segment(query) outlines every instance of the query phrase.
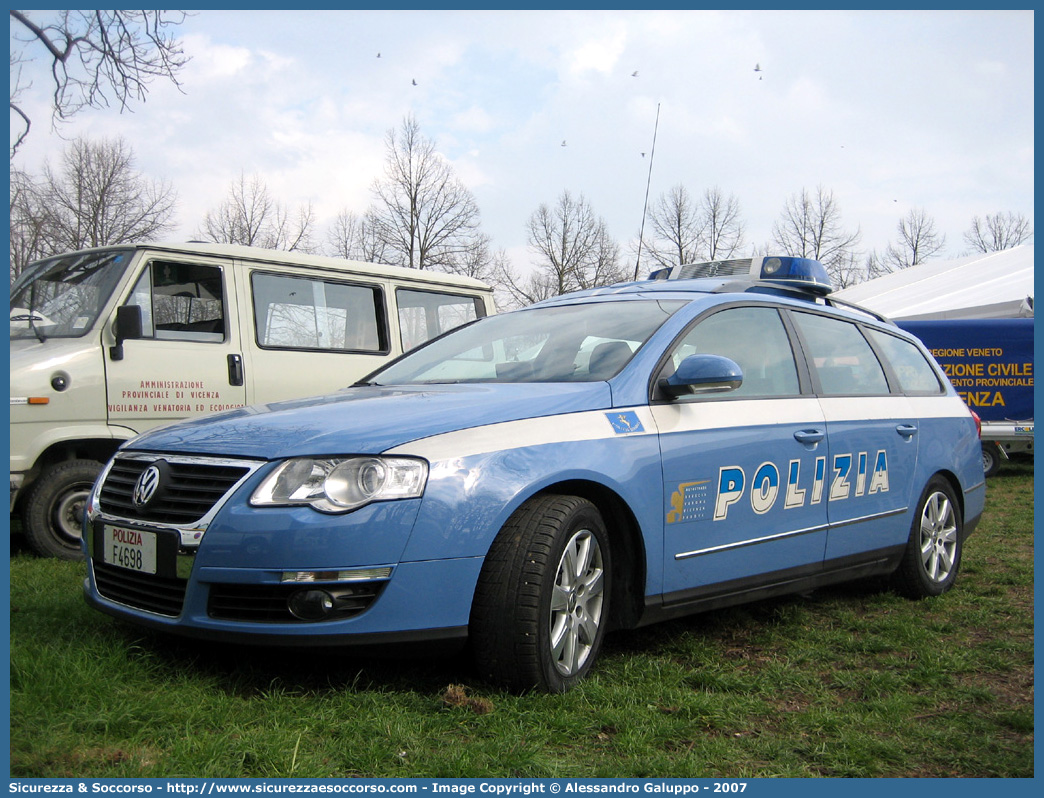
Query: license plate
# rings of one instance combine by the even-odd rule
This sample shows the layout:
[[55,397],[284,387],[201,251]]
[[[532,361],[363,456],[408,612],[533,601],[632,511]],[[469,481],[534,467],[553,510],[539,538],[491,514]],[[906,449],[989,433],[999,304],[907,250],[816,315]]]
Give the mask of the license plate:
[[157,558],[157,537],[155,533],[106,525],[103,531],[103,561],[108,564],[142,573],[155,574]]

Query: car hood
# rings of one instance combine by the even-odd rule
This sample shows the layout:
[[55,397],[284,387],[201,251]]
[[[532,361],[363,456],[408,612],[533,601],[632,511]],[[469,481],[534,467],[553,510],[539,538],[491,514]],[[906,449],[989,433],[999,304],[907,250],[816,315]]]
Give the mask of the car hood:
[[272,459],[305,455],[374,454],[422,438],[494,423],[611,407],[611,389],[606,382],[568,384],[527,384],[433,385],[396,387],[359,385],[328,396],[251,406],[215,415],[188,420],[150,431],[132,440],[125,448],[140,450],[205,454]]

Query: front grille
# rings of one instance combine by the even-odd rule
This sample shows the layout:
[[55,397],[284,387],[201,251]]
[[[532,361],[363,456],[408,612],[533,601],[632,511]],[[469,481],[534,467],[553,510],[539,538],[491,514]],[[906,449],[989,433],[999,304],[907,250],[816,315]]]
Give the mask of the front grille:
[[289,612],[287,601],[290,595],[303,589],[322,589],[336,594],[336,612],[324,620],[341,620],[355,616],[366,610],[378,596],[387,582],[382,581],[361,583],[352,585],[327,585],[317,584],[313,586],[289,585],[214,584],[210,586],[208,608],[208,615],[215,619],[264,623],[303,622]]
[[[171,525],[189,525],[198,521],[241,479],[250,471],[249,465],[235,465],[224,462],[208,463],[201,459],[183,459],[157,457],[148,459],[117,457],[107,475],[99,495],[101,509],[107,515],[126,519]],[[160,487],[152,498],[143,507],[134,503],[134,487],[144,471],[154,464],[162,467]]]
[[170,578],[147,574],[107,565],[95,559],[93,565],[95,580],[99,594],[108,599],[130,607],[172,617],[178,616],[182,609],[188,580],[177,578]]

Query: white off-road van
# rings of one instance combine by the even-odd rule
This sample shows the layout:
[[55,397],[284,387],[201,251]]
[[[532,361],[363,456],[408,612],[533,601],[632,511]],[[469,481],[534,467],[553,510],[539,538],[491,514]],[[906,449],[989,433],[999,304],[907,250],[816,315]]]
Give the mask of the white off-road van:
[[152,427],[181,419],[243,406],[326,393],[345,387],[405,351],[452,328],[494,312],[491,288],[478,280],[446,274],[240,246],[192,243],[112,246],[71,253],[31,263],[11,286],[10,390],[11,512],[19,517],[28,542],[38,553],[72,559],[83,557],[80,534],[84,504],[96,476],[121,443]]

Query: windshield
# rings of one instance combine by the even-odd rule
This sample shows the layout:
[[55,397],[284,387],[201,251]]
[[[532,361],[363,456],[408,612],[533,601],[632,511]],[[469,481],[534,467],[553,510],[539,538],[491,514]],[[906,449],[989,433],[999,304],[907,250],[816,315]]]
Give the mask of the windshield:
[[618,373],[642,344],[685,302],[636,300],[534,308],[487,317],[436,340],[404,357],[370,377],[369,382],[382,385],[493,382],[580,382],[606,380]]
[[98,252],[68,254],[30,264],[11,287],[10,318],[10,333],[12,338],[25,338],[80,337],[91,329],[130,260],[134,250],[123,249]]

